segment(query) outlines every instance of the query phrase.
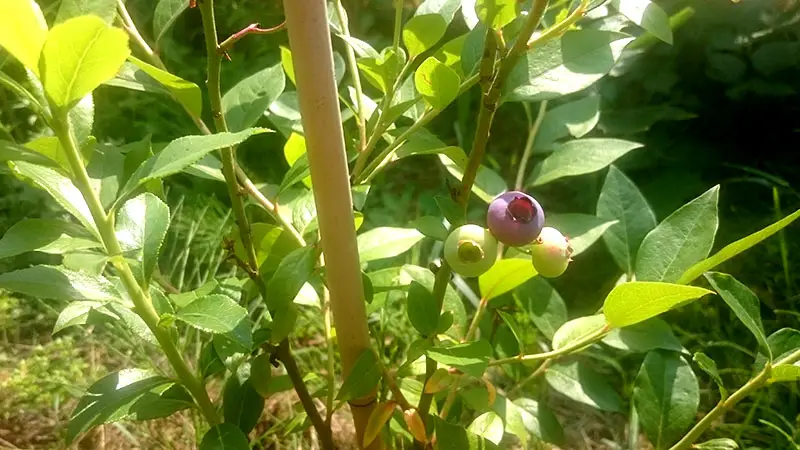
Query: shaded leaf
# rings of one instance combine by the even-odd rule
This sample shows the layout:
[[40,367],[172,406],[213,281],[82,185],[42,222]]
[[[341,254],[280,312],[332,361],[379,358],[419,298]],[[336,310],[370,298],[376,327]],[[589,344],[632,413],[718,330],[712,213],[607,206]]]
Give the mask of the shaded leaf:
[[568,321],[557,330],[554,335],[552,341],[553,350],[557,350],[569,347],[593,335],[597,334],[607,327],[606,318],[601,314],[596,315],[581,317]]
[[115,233],[124,252],[136,252],[137,259],[142,265],[143,278],[147,283],[157,266],[159,254],[170,224],[170,212],[168,206],[154,195],[147,192],[128,201],[120,208],[115,225]]
[[309,279],[315,268],[317,255],[314,247],[304,247],[294,250],[283,258],[268,283],[267,286],[268,297],[266,301],[271,311],[276,311],[290,304],[300,291],[303,286]]
[[155,42],[158,43],[171,27],[178,18],[189,6],[189,2],[182,0],[159,0],[155,8],[153,18],[153,33],[155,38]]
[[661,349],[683,353],[687,353],[687,351],[673,333],[671,327],[666,322],[659,318],[655,317],[645,321],[623,328],[614,328],[603,338],[602,342],[607,345],[614,348],[625,351],[645,353],[652,350]]
[[721,378],[715,361],[702,352],[697,352],[693,354],[693,359],[703,371],[707,373],[718,386],[721,398],[721,400],[727,399],[727,391]]
[[561,178],[591,173],[601,170],[632,150],[643,147],[640,143],[610,138],[586,138],[571,141],[558,145],[550,156],[536,166],[528,179],[527,184],[537,186],[551,182]]
[[462,426],[449,423],[444,420],[434,416],[429,417],[433,420],[435,432],[437,437],[436,450],[490,450],[499,448],[495,444],[488,440],[469,431]]
[[475,3],[475,12],[477,16],[482,23],[490,25],[494,30],[499,30],[513,21],[517,16],[518,1],[514,0],[477,0]]
[[59,7],[58,12],[55,19],[54,24],[58,24],[72,18],[90,14],[100,17],[106,23],[111,25],[116,15],[117,2],[111,0],[62,0]]
[[600,117],[600,95],[591,94],[574,101],[562,104],[546,112],[535,138],[534,149],[539,151],[552,149],[557,140],[570,136],[581,138],[596,126]]
[[227,423],[223,423],[214,426],[205,434],[200,444],[199,450],[246,450],[250,449],[248,438],[237,426]]
[[461,344],[457,344],[449,347],[435,347],[431,348],[426,351],[427,356],[442,364],[454,367],[469,375],[478,378],[482,376],[488,365],[489,358],[491,357],[493,352],[491,344],[485,340],[478,341]]
[[752,291],[743,284],[730,275],[717,272],[706,272],[705,277],[711,285],[725,302],[731,309],[737,317],[755,337],[760,346],[765,350],[770,361],[771,361],[773,356],[762,324],[760,310],[760,301]]
[[515,290],[514,295],[521,308],[526,312],[533,323],[548,339],[553,339],[555,332],[568,320],[566,304],[558,292],[553,289],[547,281],[541,277],[536,277],[523,284]]
[[554,98],[582,90],[595,82],[609,72],[619,58],[624,48],[633,38],[625,34],[602,30],[585,29],[568,31],[559,39],[552,39],[539,46],[536,51],[529,52],[519,61],[510,74],[504,86],[504,101],[538,101]]
[[[405,55],[399,52],[395,52],[393,48],[389,47],[382,51],[380,55],[376,58],[362,58],[356,63],[366,79],[375,87],[385,94],[390,91],[405,62]],[[398,113],[395,117],[399,116]]]
[[87,249],[103,247],[100,243],[89,237],[84,229],[72,223],[56,219],[24,219],[11,226],[5,234],[0,239],[0,259],[18,255],[32,251],[37,251],[52,254],[62,254]]
[[198,329],[209,332],[218,333],[227,333],[233,330],[247,315],[247,310],[240,306],[234,301],[227,296],[216,294],[200,297],[184,307],[177,310],[175,317],[180,320]]
[[596,213],[598,217],[607,221],[618,221],[611,225],[603,236],[604,241],[617,265],[628,274],[633,274],[637,251],[643,239],[656,225],[656,218],[647,201],[634,183],[622,172],[614,166],[610,166],[598,199]]
[[0,274],[0,288],[26,295],[46,299],[69,300],[122,301],[114,285],[103,277],[95,276],[82,272],[78,272],[55,266],[39,265],[27,268]]
[[225,423],[229,423],[238,427],[244,434],[248,434],[255,426],[258,422],[264,408],[265,399],[256,391],[249,378],[249,373],[243,374],[233,373],[228,379],[224,386],[222,407]]
[[409,320],[416,330],[424,337],[430,336],[435,333],[438,325],[439,313],[439,309],[437,303],[432,294],[429,290],[417,282],[412,282],[409,288],[407,299],[407,312]]
[[635,380],[633,398],[641,425],[656,449],[666,448],[678,440],[689,427],[694,423],[699,403],[699,387],[696,377],[688,363],[681,357],[674,353],[659,351],[651,351],[646,357]]
[[147,75],[162,85],[173,97],[195,116],[202,116],[202,94],[200,88],[195,84],[131,56],[128,59],[137,67]]
[[[471,191],[481,200],[488,204],[498,195],[508,190],[508,187],[504,179],[494,171],[481,164],[478,169]],[[440,154],[439,158],[442,163],[450,174],[460,182],[462,180],[464,172],[464,166],[461,166],[448,155]]]
[[551,388],[563,395],[575,401],[604,411],[617,412],[622,412],[622,401],[620,397],[606,381],[604,377],[576,361],[566,363],[557,363],[550,366],[545,373],[545,380]]
[[596,216],[585,214],[550,214],[546,216],[545,225],[555,228],[560,231],[563,235],[569,239],[569,244],[572,249],[571,257],[574,257],[582,253],[604,235],[608,229],[618,223],[616,220],[606,221]]
[[285,78],[280,64],[264,69],[249,76],[238,83],[225,94],[222,99],[222,106],[229,130],[234,132],[243,130],[256,124],[258,120],[285,89]]
[[372,349],[365,349],[361,353],[352,368],[350,372],[346,377],[336,397],[337,401],[348,401],[362,397],[370,393],[377,385],[381,378],[380,366]]

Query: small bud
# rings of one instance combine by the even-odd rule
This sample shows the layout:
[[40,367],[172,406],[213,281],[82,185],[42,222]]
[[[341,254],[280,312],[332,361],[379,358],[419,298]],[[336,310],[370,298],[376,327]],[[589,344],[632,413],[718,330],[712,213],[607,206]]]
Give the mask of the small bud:
[[404,410],[404,419],[409,430],[416,440],[426,444],[428,441],[424,423],[416,410],[412,409]]
[[497,258],[497,241],[488,230],[473,224],[467,224],[453,230],[445,241],[444,250],[445,259],[455,272],[466,277],[477,277],[491,268]]
[[424,388],[424,392],[427,394],[434,394],[448,387],[452,382],[454,378],[445,368],[438,368],[427,381]]
[[385,424],[389,421],[396,406],[396,402],[392,400],[378,404],[369,417],[363,438],[363,447],[368,447],[380,433],[381,430]]

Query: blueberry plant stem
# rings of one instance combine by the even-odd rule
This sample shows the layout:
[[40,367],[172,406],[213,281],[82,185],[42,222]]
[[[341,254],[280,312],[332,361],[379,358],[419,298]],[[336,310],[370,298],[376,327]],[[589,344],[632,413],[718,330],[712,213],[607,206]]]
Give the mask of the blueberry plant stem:
[[[330,304],[342,362],[342,373],[347,378],[359,356],[365,351],[371,351],[355,229],[353,222],[353,207],[338,97],[334,75],[331,40],[327,19],[326,0],[283,0],[290,45],[292,49],[299,103],[305,134],[310,171],[318,218],[321,245],[326,261],[326,279],[330,294]],[[368,420],[375,406],[376,390],[350,401],[356,432],[356,442],[362,442]],[[367,448],[380,450],[384,444],[378,438]]]
[[551,360],[574,353],[601,339],[610,332],[611,326],[606,326],[595,332],[585,336],[581,339],[576,341],[569,345],[559,349],[541,353],[522,355],[490,361],[488,366],[494,366],[512,363],[520,363],[528,361]]
[[[252,241],[249,222],[245,211],[243,197],[238,184],[235,155],[235,148],[229,147],[221,149],[222,171],[225,179],[240,237],[247,256],[247,271],[261,292],[262,296],[266,301],[266,285],[258,273],[259,267],[255,247]],[[198,4],[203,24],[207,56],[207,85],[212,114],[217,132],[227,132],[228,128],[222,107],[222,97],[220,87],[220,76],[222,56],[218,42],[213,0],[200,0]],[[276,355],[285,367],[296,392],[325,449],[332,449],[333,445],[329,427],[325,425],[299,373],[292,377],[291,370],[297,371],[297,365],[290,350],[288,340],[286,338],[279,344]]]
[[147,292],[140,286],[122,255],[123,251],[116,236],[113,218],[107,214],[92,186],[70,127],[66,112],[57,113],[53,120],[53,130],[57,136],[67,158],[72,176],[72,180],[86,202],[108,255],[134,305],[135,311],[142,319],[155,337],[176,374],[193,396],[201,412],[210,425],[214,425],[220,422],[217,412],[208,395],[202,382],[193,372],[177,347],[168,330],[159,326],[159,317]]

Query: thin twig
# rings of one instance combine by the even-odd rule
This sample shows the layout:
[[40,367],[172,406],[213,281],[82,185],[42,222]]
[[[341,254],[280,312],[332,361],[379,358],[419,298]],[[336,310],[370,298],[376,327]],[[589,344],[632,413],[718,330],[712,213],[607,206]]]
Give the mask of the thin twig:
[[548,102],[547,100],[543,100],[540,104],[536,118],[533,124],[530,128],[523,153],[518,170],[515,183],[515,189],[520,190],[524,181],[525,174],[528,162],[532,153],[536,137],[545,116]]
[[285,28],[285,22],[283,22],[275,27],[267,28],[260,28],[258,23],[254,23],[233,34],[229,37],[219,44],[217,51],[220,55],[227,55],[227,53],[233,46],[237,42],[249,34],[260,35],[272,34],[282,30]]

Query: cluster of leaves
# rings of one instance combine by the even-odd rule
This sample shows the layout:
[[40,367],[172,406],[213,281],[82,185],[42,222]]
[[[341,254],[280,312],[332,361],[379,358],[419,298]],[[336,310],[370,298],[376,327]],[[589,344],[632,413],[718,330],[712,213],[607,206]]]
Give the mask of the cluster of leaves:
[[[297,97],[291,48],[281,48],[281,64],[263,69],[238,82],[220,98],[228,131],[182,137],[160,146],[146,139],[122,145],[100,144],[92,134],[94,111],[92,91],[102,84],[169,97],[195,121],[203,116],[202,89],[163,68],[130,55],[127,33],[114,26],[116,2],[63,3],[51,27],[33,0],[12,0],[0,6],[0,45],[27,69],[33,91],[6,77],[1,80],[26,97],[55,133],[23,143],[0,141],[0,155],[16,176],[50,194],[75,220],[25,219],[0,238],[0,258],[35,251],[64,256],[59,265],[39,265],[0,275],[0,287],[27,295],[70,301],[53,330],[108,321],[125,325],[133,335],[162,348],[178,377],[172,378],[139,367],[111,373],[93,384],[76,408],[66,434],[71,441],[93,426],[123,419],[147,420],[197,406],[211,426],[200,448],[249,448],[246,436],[255,426],[267,396],[292,387],[288,375],[272,376],[272,354],[294,331],[300,307],[323,312],[324,267],[320,267],[316,207]],[[453,282],[436,289],[438,272],[420,266],[387,264],[425,239],[443,242],[450,228],[465,221],[463,210],[445,191],[437,199],[439,214],[419,218],[412,227],[377,227],[358,234],[357,242],[370,313],[392,302],[404,303],[409,321],[421,337],[410,344],[397,370],[390,374],[382,355],[366,350],[336,394],[333,376],[311,395],[327,399],[327,413],[380,387],[381,405],[371,419],[367,438],[376,439],[382,432],[424,441],[435,431],[436,442],[459,448],[494,447],[509,435],[525,444],[535,439],[559,443],[563,434],[556,416],[539,399],[498,393],[493,383],[502,375],[495,368],[541,360],[546,388],[601,411],[625,412],[622,397],[580,359],[555,360],[588,348],[645,354],[631,399],[646,434],[658,449],[673,445],[694,422],[699,402],[698,381],[684,349],[658,315],[714,292],[690,284],[703,276],[759,341],[758,375],[753,385],[798,380],[796,330],[783,329],[767,337],[760,320],[757,297],[741,283],[712,269],[784,228],[800,215],[799,211],[710,255],[718,226],[718,187],[712,188],[659,222],[636,185],[612,163],[643,145],[610,137],[584,137],[597,126],[599,100],[589,87],[612,70],[626,48],[652,35],[670,44],[672,36],[668,15],[648,0],[614,0],[577,27],[590,2],[553,4],[544,14],[542,31],[501,83],[499,104],[569,100],[548,111],[530,131],[541,161],[523,177],[523,186],[535,189],[560,179],[607,171],[594,214],[548,215],[547,222],[570,235],[575,257],[602,239],[619,267],[620,279],[596,315],[569,320],[563,300],[520,253],[510,250],[473,285]],[[403,158],[433,155],[450,176],[460,181],[468,170],[471,153],[446,144],[423,128],[462,93],[483,82],[480,76],[488,62],[490,74],[508,55],[486,57],[492,34],[513,43],[528,19],[517,1],[427,0],[404,22],[398,21],[396,41],[380,51],[349,33],[346,15],[338,2],[330,5],[330,31],[346,44],[346,56],[334,55],[344,125],[363,128],[365,140],[352,142],[354,227],[360,229],[371,182],[382,169]],[[208,280],[192,292],[167,293],[153,278],[173,214],[165,202],[162,179],[180,172],[230,184],[213,152],[233,147],[266,130],[255,126],[265,119],[287,139],[282,152],[290,168],[279,182],[259,187],[274,209],[251,213],[250,236],[240,236],[238,229],[224,239],[228,257],[245,263],[252,241],[257,270],[245,276]],[[528,353],[522,331],[502,300],[510,300],[531,316],[536,327],[550,341],[543,353]],[[194,374],[175,347],[178,327],[191,327],[207,337]],[[501,175],[480,164],[471,192],[484,204],[510,188]],[[502,323],[495,336],[485,336],[470,325],[460,290],[480,299],[473,324],[488,314]],[[157,41],[188,5],[164,0],[158,3]],[[205,380],[219,374],[226,376],[221,405],[210,405]],[[611,15],[649,31],[638,38],[603,26]],[[393,407],[423,410],[423,433]],[[719,377],[713,360],[697,352],[692,359],[716,381]],[[458,13],[467,31],[442,43]],[[463,427],[448,412],[457,398],[469,425]],[[287,432],[309,427],[308,410],[287,425]],[[359,75],[377,94],[375,99],[365,94]],[[433,415],[419,407],[432,399]],[[720,395],[725,401],[728,389],[720,383]],[[264,283],[266,295],[260,298],[258,283]],[[343,84],[348,71],[353,84]]]

